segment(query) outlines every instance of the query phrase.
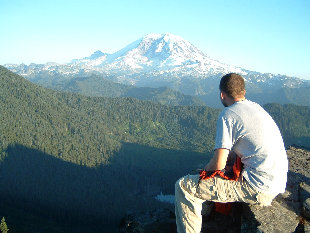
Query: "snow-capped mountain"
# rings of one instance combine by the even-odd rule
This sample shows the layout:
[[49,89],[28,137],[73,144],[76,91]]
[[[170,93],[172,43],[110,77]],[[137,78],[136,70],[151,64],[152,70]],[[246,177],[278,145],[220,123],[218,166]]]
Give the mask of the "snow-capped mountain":
[[203,53],[190,43],[178,36],[170,34],[150,34],[134,42],[113,54],[109,55],[104,54],[98,57],[95,61],[92,59],[85,59],[78,62],[83,62],[84,65],[96,66],[96,70],[117,73],[129,73],[161,72],[190,72],[194,71],[199,73],[210,74],[232,71],[235,72],[244,73],[241,68],[238,68],[223,64],[210,58]]
[[[119,80],[130,80],[134,84],[143,77],[152,76],[164,76],[169,79],[186,77],[190,77],[200,79],[205,79],[212,75],[234,72],[239,73],[245,76],[253,72],[244,69],[219,62],[209,57],[189,42],[178,36],[167,33],[168,34],[150,34],[130,44],[124,48],[112,54],[109,54],[97,51],[90,56],[80,59],[75,59],[66,64],[49,63],[43,64],[31,64],[27,66],[23,64],[19,65],[13,64],[4,65],[11,70],[30,79],[41,73],[52,75],[69,75],[85,74],[94,72],[108,74],[113,74],[119,76]],[[271,74],[264,75],[256,72],[256,81],[263,82],[267,79],[271,79],[276,76]]]
[[158,87],[166,86],[189,95],[206,96],[218,90],[218,86],[219,78],[224,74],[232,72],[242,74],[246,81],[248,90],[258,93],[262,93],[268,89],[272,92],[276,88],[294,88],[298,87],[309,86],[309,83],[304,80],[283,75],[267,74],[252,71],[222,63],[211,58],[205,54],[189,42],[178,36],[167,33],[168,34],[150,34],[133,42],[124,48],[112,54],[109,54],[97,51],[90,56],[80,59],[74,59],[70,63],[62,64],[53,63],[24,65],[6,64],[5,67],[23,76],[31,81],[53,88],[58,85],[63,85],[63,80],[69,80],[76,77],[89,76],[92,74],[98,74],[117,83],[127,84],[139,86]]
[[243,69],[224,64],[210,58],[190,43],[178,36],[170,34],[150,34],[130,44],[124,48],[112,54],[109,54],[97,51],[89,57],[81,59],[73,59],[70,63],[64,64],[48,63],[44,65],[38,65],[32,64],[28,66],[24,65],[19,65],[7,64],[6,67],[24,76],[32,76],[42,71],[50,71],[65,75],[78,73],[82,70],[86,72],[96,71],[101,73],[126,74],[133,74],[150,72],[161,73],[173,73],[177,72],[186,75],[191,75],[203,78],[212,74],[232,72],[236,72],[244,74],[246,73]]

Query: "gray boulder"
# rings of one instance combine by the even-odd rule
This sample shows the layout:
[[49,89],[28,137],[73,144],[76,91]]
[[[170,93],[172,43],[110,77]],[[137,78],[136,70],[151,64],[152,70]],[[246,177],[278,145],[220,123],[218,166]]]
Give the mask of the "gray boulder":
[[303,207],[302,209],[303,217],[306,218],[309,222],[310,218],[310,198],[306,199],[303,203]]

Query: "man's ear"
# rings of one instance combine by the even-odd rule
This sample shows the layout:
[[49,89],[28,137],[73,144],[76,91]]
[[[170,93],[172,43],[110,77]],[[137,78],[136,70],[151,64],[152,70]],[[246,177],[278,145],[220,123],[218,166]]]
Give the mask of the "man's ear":
[[227,94],[225,92],[221,91],[220,93],[220,97],[222,100],[226,98],[227,96]]

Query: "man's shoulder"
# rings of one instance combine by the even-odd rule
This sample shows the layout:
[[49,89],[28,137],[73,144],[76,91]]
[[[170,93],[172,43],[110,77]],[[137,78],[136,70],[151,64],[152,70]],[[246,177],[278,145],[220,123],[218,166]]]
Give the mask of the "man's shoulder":
[[237,102],[234,104],[230,106],[226,109],[224,109],[228,112],[233,112],[237,114],[241,112],[261,111],[264,109],[258,104],[252,101],[248,100],[244,100],[244,101]]
[[223,109],[219,116],[221,118],[230,119],[242,119],[246,118],[250,115],[257,115],[257,113],[262,113],[266,111],[258,104],[252,101],[248,100],[243,100],[245,101],[237,102],[230,106]]

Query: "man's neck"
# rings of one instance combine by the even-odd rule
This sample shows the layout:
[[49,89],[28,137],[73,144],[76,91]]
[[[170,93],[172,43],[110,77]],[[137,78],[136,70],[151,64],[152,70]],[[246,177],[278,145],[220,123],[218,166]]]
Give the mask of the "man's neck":
[[235,97],[234,102],[238,102],[243,101],[247,98],[244,97],[239,97],[241,98],[236,98]]
[[240,102],[245,100],[247,98],[243,97],[239,97],[241,98],[231,98],[231,99],[227,101],[228,106],[230,106],[237,102]]

